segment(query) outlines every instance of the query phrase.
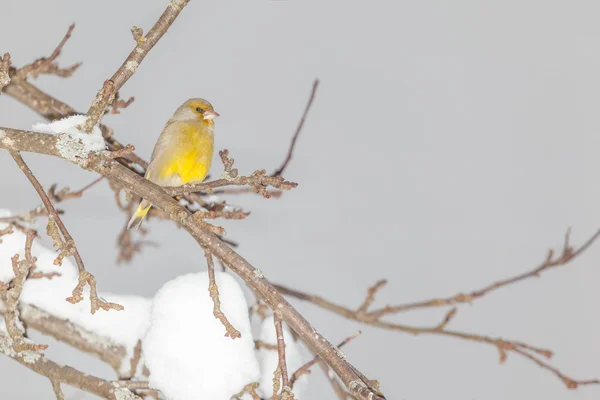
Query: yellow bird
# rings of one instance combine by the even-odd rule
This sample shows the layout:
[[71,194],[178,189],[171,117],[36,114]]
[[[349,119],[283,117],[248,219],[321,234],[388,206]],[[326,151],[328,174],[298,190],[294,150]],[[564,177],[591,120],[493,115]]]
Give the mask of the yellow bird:
[[[161,186],[181,186],[185,184],[201,183],[206,176],[211,166],[214,144],[214,123],[213,119],[219,115],[208,101],[200,98],[194,98],[188,100],[177,109],[162,131],[154,148],[148,168],[145,175],[147,179]],[[127,229],[137,229],[152,206],[146,199],[142,199],[128,224]]]

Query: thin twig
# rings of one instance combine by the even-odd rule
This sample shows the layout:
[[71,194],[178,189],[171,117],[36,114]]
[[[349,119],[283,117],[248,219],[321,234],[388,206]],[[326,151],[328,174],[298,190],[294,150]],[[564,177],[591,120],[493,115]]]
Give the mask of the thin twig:
[[65,400],[64,396],[61,389],[60,382],[52,378],[49,378],[50,381],[57,400]]
[[377,318],[387,314],[392,314],[421,308],[436,307],[444,306],[463,303],[469,303],[494,291],[527,279],[539,277],[543,271],[553,268],[567,265],[577,257],[587,250],[600,236],[600,229],[595,232],[583,245],[576,249],[571,246],[570,241],[570,236],[571,232],[569,228],[565,233],[563,247],[560,254],[555,257],[553,249],[549,250],[545,259],[540,265],[529,271],[512,277],[495,282],[477,290],[472,291],[468,293],[459,293],[449,297],[443,298],[437,298],[429,300],[393,306],[387,306],[369,313],[372,317]]
[[[48,232],[53,238],[55,245],[61,252],[57,259],[59,265],[65,255],[73,255],[79,270],[79,282],[73,291],[73,296],[66,300],[74,304],[84,299],[82,296],[83,288],[87,282],[90,287],[90,297],[91,313],[93,314],[100,308],[107,311],[110,309],[123,310],[122,306],[114,303],[110,303],[98,298],[96,288],[96,282],[95,277],[86,270],[82,259],[73,239],[55,209],[40,183],[39,182],[18,152],[10,151],[11,155],[19,167],[29,180],[41,199],[49,214]],[[54,230],[54,226],[58,227],[65,241],[60,240],[58,233]]]
[[241,333],[231,325],[224,313],[221,311],[218,288],[215,278],[215,274],[214,261],[211,253],[207,250],[205,250],[205,256],[207,260],[209,281],[209,286],[208,291],[214,305],[213,311],[213,315],[222,323],[226,330],[225,336],[232,339],[241,338]]
[[[284,338],[282,317],[276,310],[274,313],[274,322],[277,340],[278,361],[278,365],[274,375],[274,382],[276,379],[279,384],[279,375],[281,378],[281,384],[282,398],[289,397],[284,395],[287,393],[290,394],[292,399],[294,394],[291,394],[291,388],[289,381],[286,361],[285,348],[286,347]],[[277,390],[274,384],[273,393],[274,398],[277,398]]]
[[32,246],[35,235],[33,231],[27,232],[25,247],[25,258],[20,261],[17,253],[11,258],[13,271],[15,277],[10,284],[10,288],[6,294],[6,312],[5,317],[6,329],[12,342],[12,347],[16,352],[31,351],[35,352],[46,349],[48,345],[37,345],[26,342],[22,332],[18,327],[19,315],[19,300],[26,280],[30,270],[34,265],[36,258],[32,256],[31,251]]
[[[317,354],[314,358],[300,367],[292,374],[290,378],[289,383],[290,388],[293,388],[296,381],[304,374],[310,374],[310,368],[316,364],[321,359]],[[345,339],[338,345],[338,349],[342,347],[354,339],[361,335],[362,331],[357,331],[356,333],[350,336]]]
[[285,159],[283,163],[271,176],[281,176],[289,163],[292,157],[296,142],[301,132],[306,119],[316,95],[316,92],[319,84],[319,80],[315,79],[313,83],[312,90],[307,104],[304,110],[303,114],[293,137]]
[[[168,6],[148,33],[142,39],[142,32],[136,29],[133,33],[136,45],[129,55],[123,63],[110,79],[106,81],[103,87],[98,93],[87,113],[88,117],[83,127],[84,132],[91,132],[92,128],[98,123],[105,111],[107,106],[113,101],[115,95],[136,71],[148,53],[163,36],[190,0],[171,0]],[[139,37],[135,37],[139,32]]]
[[100,176],[91,182],[80,189],[76,191],[71,191],[67,186],[57,191],[56,189],[57,185],[55,183],[49,188],[48,193],[49,198],[55,203],[61,202],[73,198],[80,198],[83,194],[86,191],[104,179],[104,176]]
[[241,391],[235,394],[231,397],[232,400],[235,399],[239,399],[243,397],[245,393],[248,393],[252,398],[252,400],[261,400],[259,396],[256,391],[256,390],[259,386],[259,382],[254,382],[244,386],[244,387]]
[[110,400],[121,400],[126,399],[141,400],[141,397],[135,395],[125,388],[114,387],[113,382],[89,375],[68,366],[62,366],[47,358],[42,354],[30,350],[18,351],[4,351],[10,344],[10,339],[0,332],[0,353],[3,353],[19,363],[43,376],[50,378],[55,382],[66,384],[85,391]]
[[297,187],[297,183],[293,182],[287,181],[281,176],[267,176],[265,170],[257,170],[249,176],[239,176],[237,168],[233,168],[234,159],[229,157],[228,150],[218,151],[224,167],[223,177],[213,181],[191,185],[186,185],[178,187],[165,187],[164,190],[171,195],[177,195],[196,192],[211,193],[213,189],[225,186],[250,186],[256,192],[267,198],[271,198],[271,191],[266,190],[270,187],[286,191]]
[[59,68],[57,64],[53,63],[60,54],[62,49],[70,37],[75,25],[76,24],[71,24],[68,29],[67,32],[59,44],[48,58],[42,58],[17,70],[15,74],[19,79],[24,79],[30,76],[36,78],[41,74],[53,74],[62,77],[70,77],[76,69],[81,65],[81,63],[77,63],[70,67],[66,68]]
[[6,52],[0,59],[0,94],[3,89],[11,83],[10,72],[10,68],[12,64],[10,54]]
[[[262,274],[256,274],[257,269],[217,237],[208,231],[183,207],[161,187],[145,179],[116,160],[108,160],[98,155],[91,154],[86,167],[105,176],[119,186],[125,188],[138,197],[147,199],[156,207],[166,213],[171,220],[181,225],[198,243],[202,248],[209,249],[212,254],[219,259],[232,271],[242,278],[261,298],[271,308],[280,311],[285,322],[304,340],[308,341],[318,354],[328,363],[351,393],[361,400],[382,400],[383,396],[366,381],[347,360],[341,358],[330,343],[293,307],[281,295]],[[16,151],[30,151],[62,158],[55,145],[61,136],[0,127],[0,135],[4,135],[4,140],[0,140],[0,148]]]

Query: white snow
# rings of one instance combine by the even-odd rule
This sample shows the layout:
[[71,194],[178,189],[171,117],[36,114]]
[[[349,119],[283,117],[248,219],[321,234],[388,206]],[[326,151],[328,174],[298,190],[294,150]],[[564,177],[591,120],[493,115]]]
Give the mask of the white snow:
[[[32,246],[32,255],[37,258],[35,272],[57,272],[62,275],[51,278],[31,279],[26,281],[20,299],[22,303],[31,305],[43,310],[59,318],[67,320],[84,329],[109,339],[109,343],[124,346],[128,352],[128,359],[132,358],[134,348],[139,340],[145,333],[149,325],[151,300],[142,297],[131,295],[120,295],[98,292],[99,296],[109,301],[123,305],[125,310],[119,311],[113,310],[107,311],[99,310],[93,316],[90,312],[89,289],[87,285],[83,294],[84,300],[76,304],[67,303],[66,298],[71,296],[73,288],[77,285],[78,279],[77,268],[69,258],[63,259],[62,266],[57,266],[53,264],[57,254],[54,250],[46,248],[35,239]],[[0,281],[7,283],[15,277],[12,268],[11,258],[17,252],[22,260],[24,256],[25,233],[15,229],[12,234],[4,235],[0,238],[4,241],[0,245]],[[125,360],[123,366],[126,371],[130,368],[129,360]],[[11,215],[5,210],[0,210],[0,216]],[[6,228],[7,224],[0,223],[0,229]]]
[[40,133],[59,134],[63,133],[56,145],[61,156],[70,161],[76,162],[80,159],[85,159],[90,152],[97,152],[105,149],[105,143],[100,129],[98,125],[94,126],[90,134],[81,131],[76,127],[84,125],[87,118],[87,115],[74,115],[49,123],[38,123],[32,126],[32,130]]
[[221,400],[229,400],[233,394],[240,392],[244,386],[259,380],[259,366],[255,356],[254,343],[251,333],[247,302],[239,285],[231,276],[225,273],[216,272],[216,281],[219,287],[221,309],[234,327],[240,331],[242,337],[233,340],[224,336],[225,328],[213,315],[213,304],[208,291],[209,278],[206,272],[181,276],[165,284],[157,293],[153,301],[150,327],[143,341],[143,346],[146,364],[151,372],[149,380],[151,387],[158,389],[170,400],[196,400],[200,399]]
[[[274,372],[278,365],[278,352],[274,349],[267,349],[262,347],[256,351],[260,366],[261,375],[260,380],[260,385],[257,391],[261,398],[272,398]],[[284,340],[286,345],[285,351],[286,357],[286,364],[289,377],[306,362],[303,358],[298,343],[295,341],[287,324],[283,323]],[[260,340],[266,344],[277,345],[277,338],[273,316],[267,318],[263,321],[261,329]],[[296,399],[301,399],[306,388],[307,374],[300,377],[294,385],[293,391]]]

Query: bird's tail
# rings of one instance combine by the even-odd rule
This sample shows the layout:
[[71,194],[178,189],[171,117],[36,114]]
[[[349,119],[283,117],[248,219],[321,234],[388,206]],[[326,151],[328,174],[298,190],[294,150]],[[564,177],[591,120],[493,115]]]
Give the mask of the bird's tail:
[[143,199],[138,206],[136,210],[130,220],[127,226],[127,229],[137,229],[141,224],[151,207],[151,205],[147,200]]

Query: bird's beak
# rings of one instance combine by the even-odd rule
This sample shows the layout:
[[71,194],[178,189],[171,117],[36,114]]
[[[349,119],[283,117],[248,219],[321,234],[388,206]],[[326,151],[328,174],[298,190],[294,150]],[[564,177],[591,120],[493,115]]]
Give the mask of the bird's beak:
[[203,119],[206,120],[211,120],[219,116],[220,114],[214,111],[205,111],[203,114]]

